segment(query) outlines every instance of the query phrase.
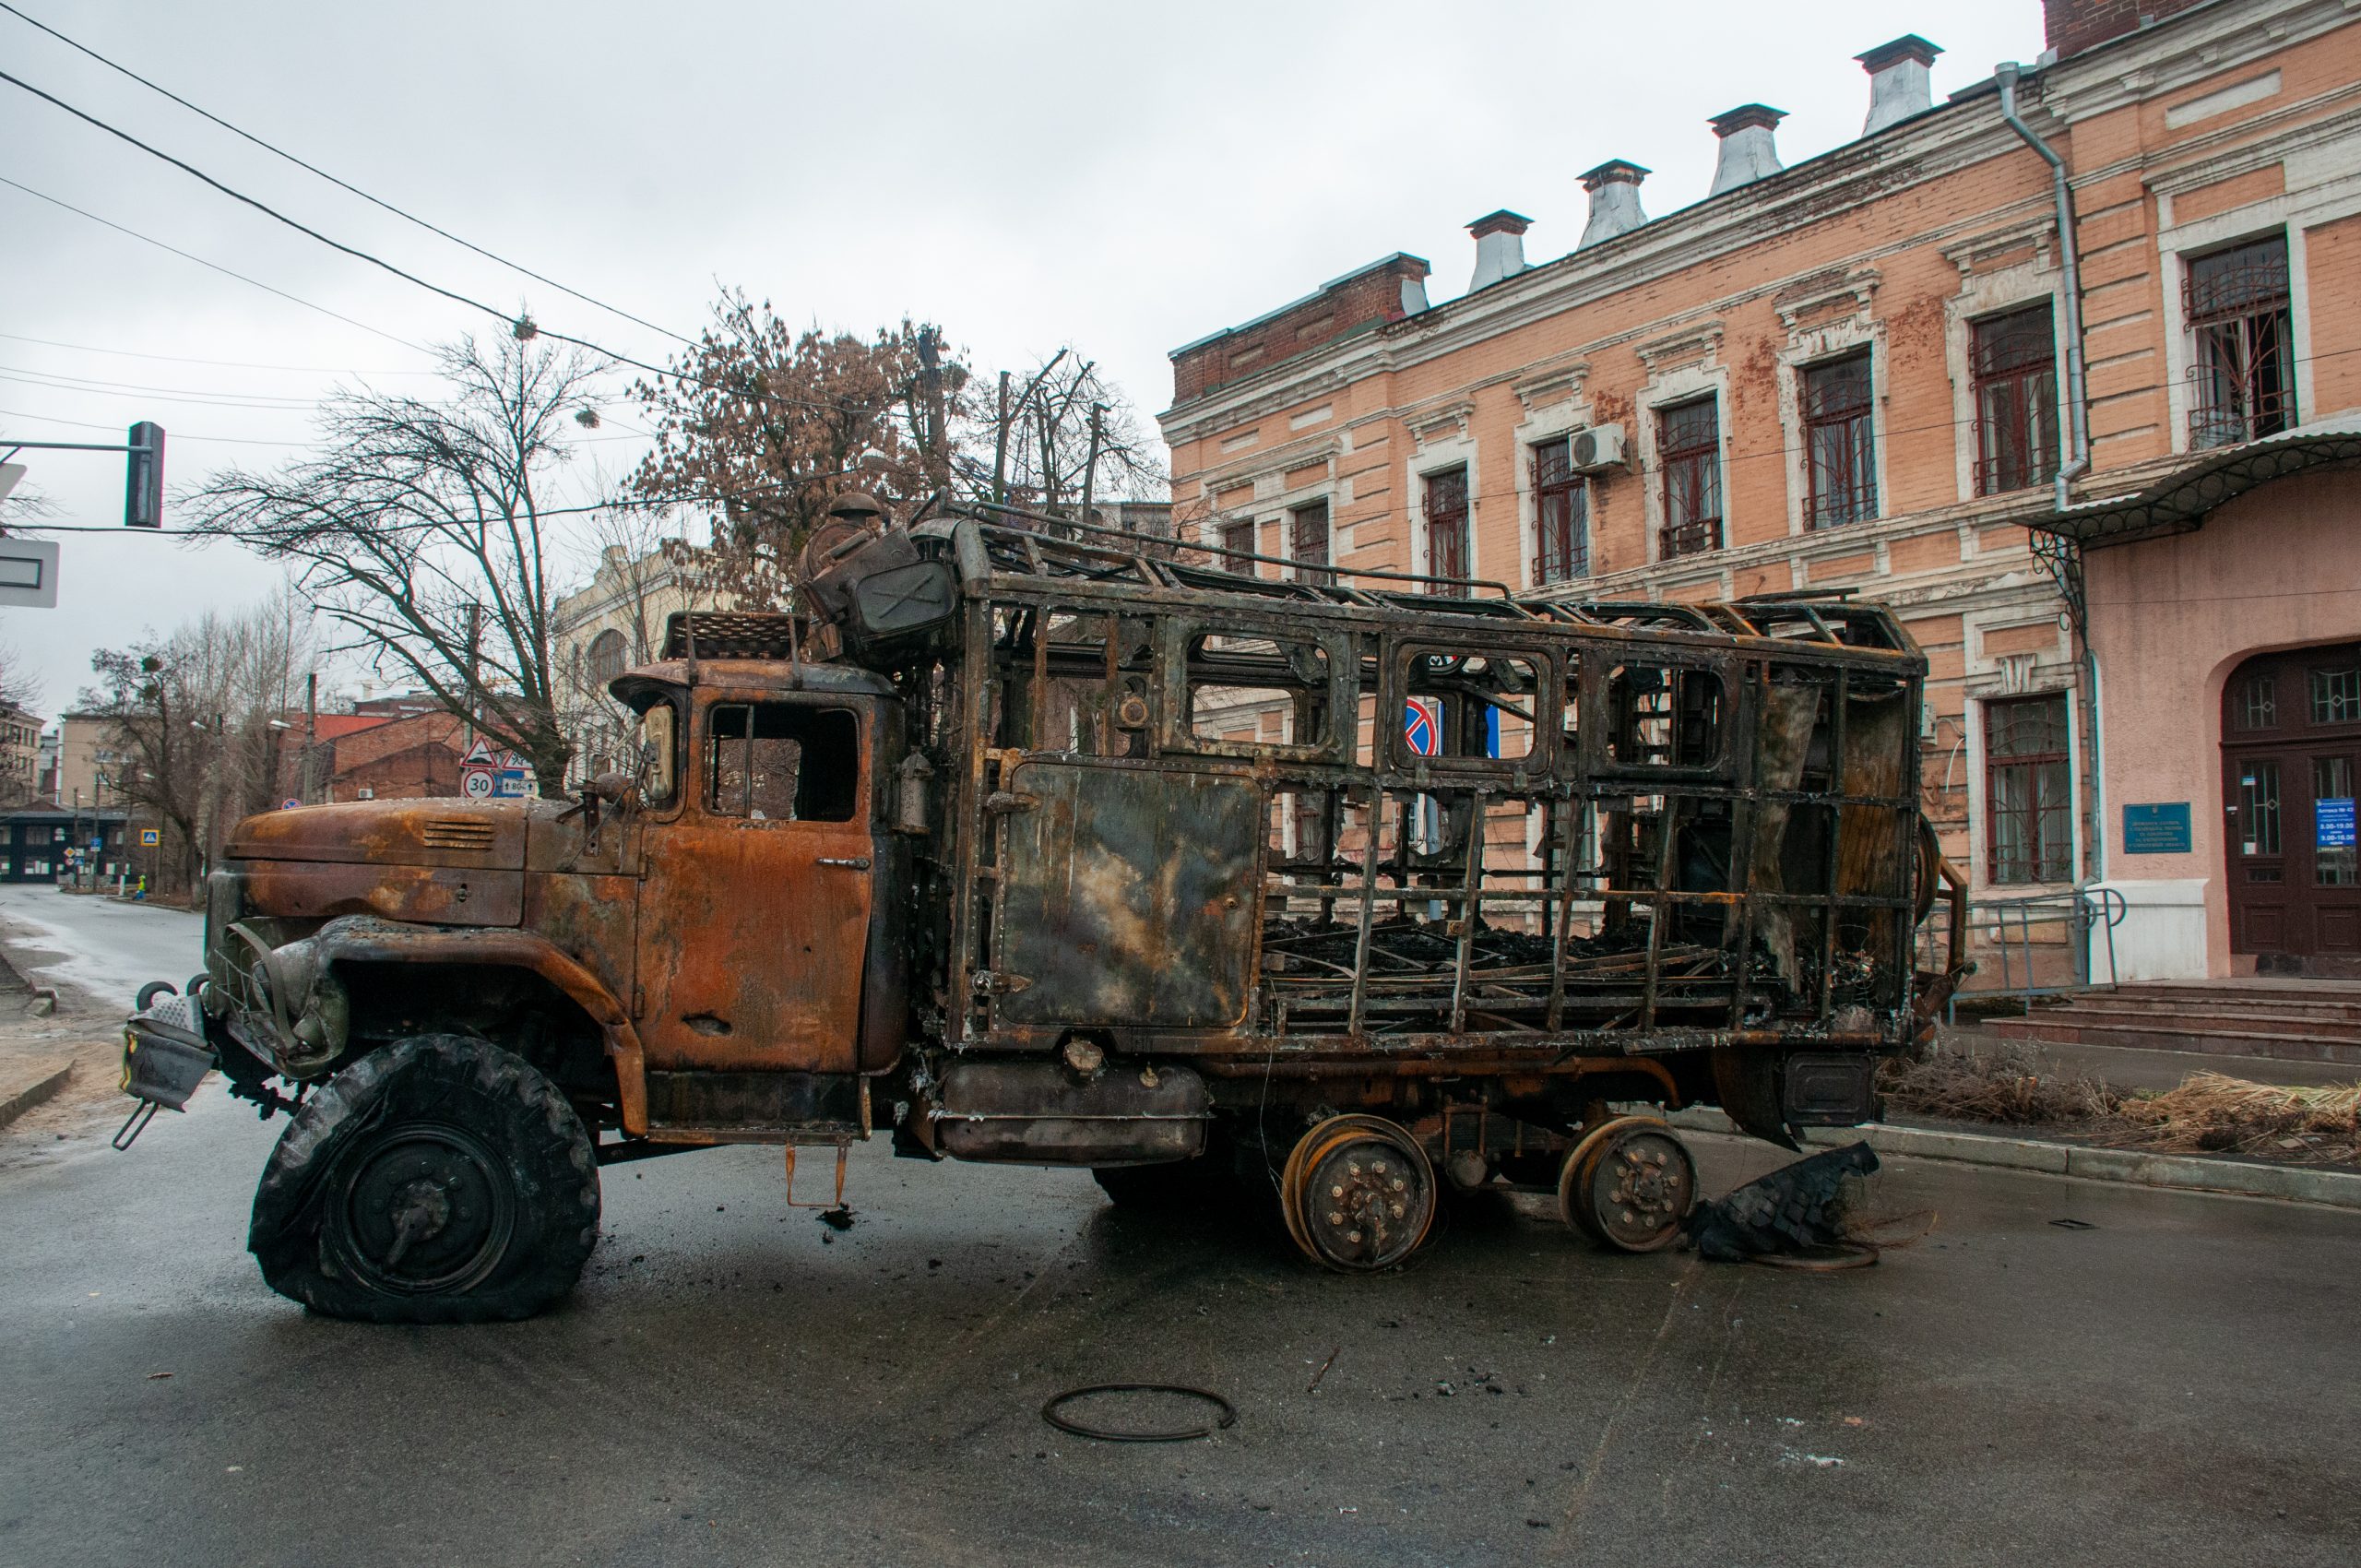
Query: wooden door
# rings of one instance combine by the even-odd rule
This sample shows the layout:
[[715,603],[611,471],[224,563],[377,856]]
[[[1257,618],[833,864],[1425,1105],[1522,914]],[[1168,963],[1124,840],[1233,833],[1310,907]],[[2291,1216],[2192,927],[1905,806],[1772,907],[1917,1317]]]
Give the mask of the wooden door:
[[2338,645],[2262,655],[2238,667],[2225,688],[2223,722],[2223,802],[2225,828],[2225,870],[2233,952],[2255,956],[2259,972],[2361,977],[2361,878],[2354,839],[2355,781],[2361,771],[2361,645]]

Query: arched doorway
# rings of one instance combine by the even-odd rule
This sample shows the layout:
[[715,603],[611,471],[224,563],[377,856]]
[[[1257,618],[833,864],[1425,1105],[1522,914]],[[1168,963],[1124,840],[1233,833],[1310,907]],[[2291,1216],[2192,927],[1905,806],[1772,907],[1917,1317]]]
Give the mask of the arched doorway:
[[2361,773],[2361,644],[2345,643],[2276,652],[2248,659],[2236,669],[2223,690],[2222,741],[2227,897],[2233,953],[2252,956],[2258,973],[2361,979],[2361,874],[2356,874],[2355,813],[2356,773]]

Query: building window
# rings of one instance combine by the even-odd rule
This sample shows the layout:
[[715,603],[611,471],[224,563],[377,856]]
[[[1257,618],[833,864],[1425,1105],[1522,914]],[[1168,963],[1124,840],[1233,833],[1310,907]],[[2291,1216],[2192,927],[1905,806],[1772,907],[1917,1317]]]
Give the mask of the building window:
[[1813,529],[1873,519],[1878,512],[1872,422],[1872,362],[1869,349],[1809,367],[1803,372],[1803,416],[1809,491],[1808,526]]
[[599,632],[589,644],[587,658],[588,678],[593,684],[601,688],[623,673],[626,660],[626,640],[621,632],[611,628]]
[[2314,724],[2325,725],[2361,722],[2361,667],[2340,669],[2315,669],[2310,673],[2311,719]]
[[2239,707],[2239,728],[2249,731],[2270,730],[2276,727],[2275,678],[2268,673],[2250,676],[2246,683]]
[[1335,586],[1337,574],[1328,569],[1332,562],[1329,507],[1325,500],[1295,509],[1290,515],[1290,559],[1295,563],[1294,575],[1298,580],[1325,586]]
[[1537,552],[1531,578],[1537,585],[1570,581],[1589,576],[1587,551],[1587,485],[1572,469],[1570,436],[1536,445],[1533,449],[1532,484],[1535,497]]
[[1220,530],[1221,547],[1227,553],[1219,564],[1225,570],[1245,575],[1258,575],[1255,564],[1248,558],[1257,552],[1257,525],[1251,520],[1224,523]]
[[2184,310],[2192,336],[2190,445],[2211,447],[2248,441],[2291,428],[2296,422],[2292,353],[2290,276],[2286,240],[2280,234],[2189,260],[2184,284]]
[[1658,445],[1663,472],[1665,514],[1660,553],[1666,559],[1718,549],[1723,543],[1717,400],[1714,395],[1658,410]]
[[1471,575],[1472,561],[1469,534],[1469,500],[1467,469],[1463,466],[1426,476],[1424,493],[1427,576],[1439,579],[1467,579]]
[[2071,877],[2070,785],[2066,701],[2063,694],[1985,703],[1987,802],[1987,881],[1994,885],[2058,883]]
[[2051,482],[2058,467],[2056,352],[2051,304],[2047,302],[1975,322],[1971,327],[1970,369],[1975,407],[1975,431],[1977,451],[1975,493],[1992,495]]

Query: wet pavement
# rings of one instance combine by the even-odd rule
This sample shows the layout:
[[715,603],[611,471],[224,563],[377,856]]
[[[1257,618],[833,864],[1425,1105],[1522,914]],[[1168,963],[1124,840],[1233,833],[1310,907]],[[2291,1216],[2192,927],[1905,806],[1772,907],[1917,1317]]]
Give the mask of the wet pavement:
[[[1881,1206],[1938,1211],[1934,1233],[1871,1270],[1830,1277],[1596,1253],[1535,1211],[1479,1206],[1404,1272],[1362,1279],[1322,1275],[1240,1214],[1182,1225],[1115,1214],[1083,1173],[896,1161],[878,1145],[856,1153],[848,1233],[785,1206],[776,1150],[718,1149],[608,1170],[604,1235],[580,1290],[555,1314],[514,1326],[386,1330],[314,1319],[265,1289],[242,1247],[252,1182],[279,1130],[208,1087],[186,1118],[164,1116],[129,1156],[93,1137],[1,1140],[0,1561],[73,1563],[913,1563],[2047,1562],[2349,1564],[2361,1555],[2361,1215],[1904,1161],[1880,1180]],[[1209,1442],[1117,1446],[1059,1434],[1038,1411],[1060,1389],[1107,1381],[1197,1384],[1235,1402],[1238,1424]],[[1776,1150],[1699,1138],[1709,1192],[1776,1163]]]

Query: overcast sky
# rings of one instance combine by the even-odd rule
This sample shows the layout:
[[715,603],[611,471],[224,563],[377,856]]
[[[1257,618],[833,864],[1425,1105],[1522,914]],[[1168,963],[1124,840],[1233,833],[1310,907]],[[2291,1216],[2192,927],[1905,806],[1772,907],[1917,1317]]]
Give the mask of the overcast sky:
[[[1613,156],[1650,167],[1643,202],[1656,216],[1703,197],[1713,166],[1709,115],[1756,100],[1791,112],[1778,140],[1791,164],[1858,136],[1868,82],[1852,55],[1907,30],[1938,42],[1937,99],[2043,49],[2039,2],[1567,4],[1190,0],[1183,5],[951,4],[422,0],[377,6],[304,0],[10,0],[20,9],[257,136],[484,247],[647,320],[693,334],[720,284],[771,301],[789,318],[863,330],[905,315],[937,321],[979,366],[1014,366],[1069,340],[1097,359],[1145,414],[1169,399],[1169,350],[1398,249],[1430,258],[1437,301],[1464,291],[1474,255],[1464,223],[1501,206],[1534,219],[1526,254],[1537,263],[1571,249],[1586,210],[1575,174]],[[307,240],[11,86],[0,82],[0,175],[311,303],[309,309],[0,184],[0,436],[105,442],[140,417],[166,426],[172,481],[298,455],[318,395],[341,380],[424,389],[422,345],[497,324]],[[477,257],[302,172],[0,12],[0,66],[334,236],[464,293],[648,360],[666,339]],[[65,536],[58,610],[0,609],[0,635],[40,677],[52,715],[87,681],[90,652],[267,593],[275,570],[232,549],[101,533]],[[120,457],[30,452],[31,480],[75,522],[113,525],[121,517]],[[611,422],[580,445],[578,491],[633,464],[643,444]]]

